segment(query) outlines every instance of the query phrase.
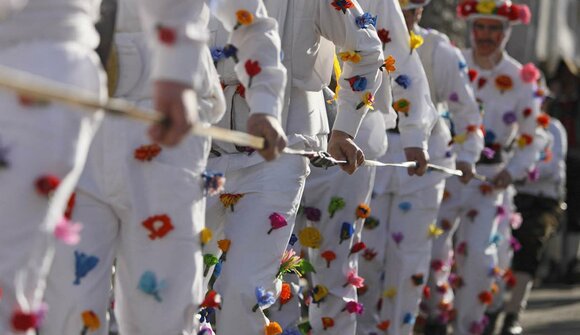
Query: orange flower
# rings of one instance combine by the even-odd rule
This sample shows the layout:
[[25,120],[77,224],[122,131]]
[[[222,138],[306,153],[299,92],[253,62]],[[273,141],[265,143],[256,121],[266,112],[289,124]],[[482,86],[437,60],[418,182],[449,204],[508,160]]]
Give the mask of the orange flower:
[[356,51],[352,51],[340,52],[338,55],[338,56],[343,62],[347,62],[349,61],[356,64],[360,62],[362,58],[359,53],[359,52],[355,50]]
[[482,291],[478,296],[479,299],[482,304],[487,305],[491,304],[491,303],[493,299],[493,295],[488,291]]
[[231,240],[227,239],[225,239],[217,241],[218,246],[220,250],[224,253],[228,252],[229,249],[231,245]]
[[157,156],[158,156],[162,149],[158,144],[151,144],[149,145],[145,145],[141,146],[134,151],[134,158],[140,161],[150,161]]
[[264,328],[265,332],[265,335],[277,335],[282,334],[282,329],[280,325],[276,322],[271,322]]
[[513,87],[513,81],[510,76],[505,75],[501,75],[497,77],[495,81],[496,87],[499,90],[503,93],[506,91],[511,90]]
[[382,331],[386,331],[388,330],[390,326],[390,322],[389,320],[385,320],[378,324],[377,323],[377,328]]
[[283,283],[282,286],[280,296],[280,305],[286,304],[288,301],[292,299],[293,295],[290,284],[288,283]]
[[220,200],[225,208],[230,207],[232,212],[234,211],[234,205],[245,195],[243,194],[237,194],[225,193],[220,195]]
[[393,107],[395,111],[403,114],[407,117],[410,110],[410,102],[406,99],[403,98],[398,100],[393,103]]
[[82,312],[81,317],[82,317],[83,327],[83,335],[87,331],[95,331],[99,329],[100,327],[100,322],[99,318],[97,314],[91,310],[87,310],[87,311]]
[[382,70],[383,68],[387,70],[386,71],[390,73],[396,71],[396,65],[395,67],[396,62],[395,58],[391,55],[389,55],[385,60],[383,64],[380,69]]
[[364,219],[368,218],[371,212],[371,208],[366,204],[362,203],[357,207],[356,212],[356,217],[360,219]]
[[334,322],[333,318],[327,317],[322,317],[321,320],[322,318],[323,329],[326,330],[330,328],[334,327]]
[[523,148],[529,145],[533,142],[533,138],[531,135],[527,134],[522,134],[518,140],[518,146],[521,148]]
[[246,10],[238,10],[236,13],[237,23],[234,29],[236,29],[243,25],[244,26],[246,26],[252,24],[254,20],[254,17],[252,13]]
[[545,128],[545,129],[548,128],[550,121],[550,116],[544,113],[541,113],[537,118],[537,122],[539,126]]

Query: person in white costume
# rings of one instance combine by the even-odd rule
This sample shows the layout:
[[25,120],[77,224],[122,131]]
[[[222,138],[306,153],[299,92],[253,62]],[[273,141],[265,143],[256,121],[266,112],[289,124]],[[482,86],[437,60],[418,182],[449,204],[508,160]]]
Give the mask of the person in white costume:
[[[434,224],[443,192],[444,179],[448,176],[432,171],[422,178],[408,176],[400,171],[384,169],[377,171],[377,180],[374,191],[375,196],[371,203],[373,224],[364,224],[363,239],[367,244],[367,256],[361,264],[361,276],[365,278],[369,290],[361,298],[369,307],[360,319],[357,334],[372,334],[382,330],[392,334],[410,333],[414,325],[429,269],[431,240],[438,235]],[[456,144],[454,148],[449,147],[451,135],[442,118],[437,117],[437,122],[429,138],[429,157],[435,163],[453,168],[455,156],[458,161],[458,167],[467,175],[463,180],[468,181],[473,174],[473,166],[483,145],[483,137],[480,130],[481,118],[467,75],[466,65],[459,51],[453,47],[445,36],[435,31],[424,29],[418,26],[423,7],[429,1],[415,2],[401,2],[408,29],[405,33],[415,39],[421,38],[424,42],[417,50],[430,85],[431,98],[440,109],[444,103],[448,106],[456,131],[464,137],[464,141]],[[404,129],[400,129],[401,136],[397,131],[388,131],[389,149],[381,161],[394,162],[404,159],[402,137]],[[401,97],[398,93],[407,90],[420,90],[403,75],[394,75],[393,94],[396,99]],[[402,112],[399,116],[399,122],[404,122],[406,118]],[[389,54],[391,45],[387,43],[385,53]]]
[[[485,147],[476,166],[477,172],[487,178],[488,182],[472,181],[464,187],[455,179],[449,179],[438,219],[438,226],[446,232],[435,241],[433,246],[430,279],[430,297],[425,307],[433,334],[445,334],[447,323],[454,319],[454,334],[480,334],[488,322],[484,315],[485,307],[492,302],[492,284],[499,273],[497,266],[497,251],[494,239],[500,217],[505,214],[502,206],[504,189],[516,179],[524,177],[537,158],[538,149],[534,144],[540,102],[535,98],[537,70],[532,64],[523,66],[503,52],[512,24],[529,21],[530,12],[527,6],[514,5],[509,1],[463,1],[458,8],[458,14],[468,20],[473,49],[464,50],[475,95],[485,111],[483,121],[485,132]],[[451,275],[452,258],[451,238],[459,225],[455,250],[455,263],[458,273]],[[455,300],[451,288],[455,289]]]
[[[245,118],[270,110],[280,118],[282,126],[288,137],[288,145],[293,149],[326,150],[329,132],[322,89],[330,82],[335,44],[343,52],[356,53],[358,62],[345,63],[343,74],[338,80],[343,87],[338,98],[338,113],[327,150],[336,158],[347,160],[349,165],[341,167],[351,174],[364,158],[361,150],[352,142],[367,111],[372,105],[376,91],[381,81],[379,69],[384,60],[375,28],[356,1],[345,0],[327,1],[300,0],[296,1],[264,1],[269,14],[278,21],[278,31],[282,41],[283,62],[288,72],[288,80],[285,86],[285,99],[263,111],[255,99],[269,82],[260,83],[259,73],[250,83],[246,75],[236,75],[233,65],[243,68],[248,61],[246,54],[231,55],[231,44],[240,49],[241,41],[227,40],[226,30],[231,30],[231,26],[212,25],[213,52],[223,85],[228,106],[227,113],[220,125],[229,128],[244,130]],[[207,224],[219,241],[228,240],[227,258],[215,268],[220,270],[214,288],[222,297],[223,303],[216,316],[217,331],[220,335],[237,334],[277,334],[275,319],[268,320],[262,311],[273,304],[280,291],[281,282],[276,279],[281,257],[290,239],[309,167],[306,158],[286,155],[268,164],[254,153],[216,141],[209,163],[211,169],[225,172],[228,180],[224,193],[218,199],[208,201]],[[304,245],[318,245],[322,238],[319,231],[309,230],[299,236]],[[207,246],[206,253],[215,255],[219,251],[213,242]],[[350,87],[347,79],[358,80],[358,87]],[[281,319],[284,327],[289,325]]]
[[[106,116],[90,149],[87,164],[75,192],[74,204],[69,209],[71,220],[84,224],[80,242],[73,246],[62,245],[57,248],[56,259],[49,278],[46,299],[52,307],[41,330],[43,334],[73,334],[87,327],[93,334],[108,334],[107,309],[113,263],[116,259],[115,312],[120,332],[126,334],[191,333],[194,316],[203,297],[200,232],[203,228],[205,203],[203,174],[211,141],[204,137],[187,137],[174,147],[156,144],[148,138],[145,125],[141,122]],[[108,72],[113,96],[127,99],[149,109],[154,107],[152,84],[148,79],[170,74],[155,73],[160,49],[175,50],[175,56],[165,55],[167,60],[181,58],[181,62],[173,61],[175,79],[188,86],[192,84],[199,102],[192,115],[198,117],[197,122],[216,123],[225,111],[225,103],[208,48],[201,40],[192,46],[200,49],[186,52],[188,40],[181,35],[191,20],[196,19],[199,28],[204,29],[209,18],[209,10],[200,3],[164,17],[140,17],[138,1],[122,0],[117,3],[116,31],[112,57],[112,67]],[[154,34],[160,43],[149,46],[147,33]],[[164,9],[176,9],[180,2],[171,2]],[[193,69],[187,63],[200,59]],[[94,320],[100,320],[100,328],[94,324]]]

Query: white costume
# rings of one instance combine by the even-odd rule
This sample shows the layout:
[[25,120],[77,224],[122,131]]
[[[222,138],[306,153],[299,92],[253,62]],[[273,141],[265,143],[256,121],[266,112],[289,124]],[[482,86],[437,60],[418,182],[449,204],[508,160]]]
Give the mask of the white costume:
[[[377,171],[377,179],[371,204],[373,218],[378,225],[365,225],[363,237],[369,251],[361,265],[361,276],[365,278],[369,287],[368,292],[360,298],[368,304],[367,314],[362,317],[358,327],[358,334],[372,334],[388,324],[388,334],[408,334],[413,327],[429,269],[431,241],[437,234],[434,224],[443,192],[444,179],[448,176],[437,172],[430,172],[422,177],[410,177],[405,170],[385,168]],[[450,113],[458,132],[474,129],[465,136],[465,141],[451,149],[449,145],[451,138],[448,128],[439,116],[429,138],[428,152],[432,163],[454,168],[454,159],[474,163],[483,144],[480,128],[481,120],[467,77],[466,65],[459,51],[453,47],[445,36],[435,31],[416,27],[414,33],[422,36],[425,42],[417,51],[431,87],[431,97],[436,105],[447,103]],[[396,162],[405,161],[403,149],[405,145],[404,137],[391,130],[388,134],[389,149],[381,161]],[[417,95],[409,99],[411,104],[427,94],[417,89],[413,80],[406,88],[406,80],[400,76],[392,74],[394,99],[401,98],[396,94],[415,89]],[[400,113],[399,118],[399,128],[402,135],[405,130],[400,127],[407,117]],[[387,44],[385,53],[389,54],[391,46]]]
[[[204,223],[204,198],[202,177],[211,140],[203,137],[187,137],[175,148],[161,147],[148,140],[146,124],[130,120],[106,117],[92,144],[85,169],[77,187],[74,204],[71,208],[72,220],[84,224],[80,243],[73,246],[59,246],[47,289],[47,301],[54,306],[48,313],[47,320],[42,329],[43,334],[74,334],[86,329],[92,334],[108,334],[106,311],[109,306],[109,294],[112,265],[116,259],[115,312],[121,334],[188,334],[192,331],[194,316],[202,300],[202,263],[200,236]],[[202,2],[185,4],[181,1],[141,1],[121,0],[118,7],[113,59],[117,60],[117,68],[109,73],[118,75],[113,95],[128,99],[143,107],[152,108],[150,79],[163,79],[193,85],[199,100],[199,122],[216,122],[225,108],[217,75],[213,68],[203,29],[209,18],[209,11]],[[139,8],[144,15],[139,18]]]
[[[59,243],[52,234],[57,223],[60,219],[83,167],[88,147],[102,115],[93,112],[83,113],[77,109],[55,103],[38,101],[3,90],[0,94],[0,162],[0,182],[0,213],[3,218],[0,224],[3,233],[0,239],[0,286],[4,294],[0,305],[0,333],[9,334],[18,330],[22,333],[38,326],[44,309],[42,305],[46,273],[49,268],[55,243]],[[97,57],[93,50],[99,41],[93,25],[98,13],[98,1],[31,0],[26,7],[0,21],[0,65],[10,67],[37,75],[101,96],[106,94],[104,77]],[[23,317],[34,322],[22,322]]]
[[[280,283],[276,278],[281,256],[288,245],[306,178],[309,172],[308,161],[300,157],[284,155],[274,162],[266,163],[256,154],[244,154],[218,142],[215,147],[218,157],[210,158],[211,169],[224,171],[228,180],[222,202],[208,200],[207,223],[216,235],[232,241],[215,288],[223,297],[223,305],[217,316],[217,331],[220,335],[241,334],[262,334],[268,321],[262,311],[274,302],[263,301],[254,312],[251,307],[256,305],[256,289],[261,287],[274,297],[278,295]],[[355,136],[368,107],[364,99],[366,94],[374,95],[380,83],[379,68],[383,60],[379,39],[372,24],[362,20],[363,27],[356,24],[357,18],[364,19],[362,10],[355,1],[265,1],[269,14],[279,22],[278,31],[282,39],[283,61],[289,73],[285,100],[274,108],[277,115],[281,115],[282,125],[288,137],[290,147],[311,150],[325,149],[328,131],[322,88],[329,83],[332,70],[334,44],[345,52],[358,52],[361,62],[345,63],[343,75],[339,80],[343,86],[338,99],[338,113],[334,128]],[[243,129],[248,113],[267,112],[272,104],[264,111],[251,100],[256,81],[249,89],[245,76],[240,77],[248,103],[239,94],[239,81],[231,70],[232,60],[218,60],[217,67],[225,86],[226,101],[232,105],[221,126]],[[319,231],[309,230],[301,234],[301,241],[309,245],[319,245],[323,238]],[[344,78],[366,77],[366,88],[354,91]],[[227,43],[222,30],[216,30],[213,50],[220,50]],[[267,233],[273,223],[270,217],[274,214],[282,215],[285,224]],[[225,197],[242,197],[230,208]],[[240,54],[238,65],[245,62],[245,55]],[[313,326],[319,328],[320,319]],[[239,49],[238,41],[232,40]]]
[[[492,297],[491,286],[497,273],[497,249],[493,240],[500,218],[503,214],[503,192],[486,183],[473,180],[467,185],[460,185],[458,180],[449,179],[439,217],[439,226],[446,231],[433,245],[433,257],[430,278],[431,297],[428,305],[429,319],[445,324],[455,317],[454,334],[479,334],[485,326],[483,314]],[[474,63],[472,50],[465,50],[464,55],[468,64],[476,98],[482,103],[484,111],[485,148],[476,168],[478,173],[485,176],[490,180],[503,170],[507,170],[514,180],[525,176],[529,167],[535,162],[538,152],[533,144],[536,127],[536,118],[539,112],[539,101],[534,98],[536,87],[529,66],[523,67],[504,52],[499,63],[491,70],[483,70]],[[493,14],[478,13],[481,8],[475,0],[460,4],[458,12],[468,18],[488,17],[502,21],[519,21],[525,15],[517,15],[514,19],[503,11]],[[449,275],[452,262],[451,238],[460,220],[457,238],[455,263],[457,267],[457,274]],[[503,5],[515,13],[524,12],[520,7],[504,1],[489,2],[494,7]],[[453,308],[453,293],[450,287],[456,288],[455,310]],[[514,151],[509,156],[505,151]]]

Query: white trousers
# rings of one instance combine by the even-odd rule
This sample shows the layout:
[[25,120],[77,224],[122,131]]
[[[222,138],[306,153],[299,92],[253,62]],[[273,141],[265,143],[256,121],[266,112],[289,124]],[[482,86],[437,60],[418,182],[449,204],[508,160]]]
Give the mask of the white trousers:
[[[445,181],[441,180],[438,184],[428,186],[424,189],[408,194],[401,194],[397,191],[376,195],[371,202],[375,224],[365,224],[362,237],[367,245],[368,250],[360,265],[360,275],[365,278],[368,290],[358,298],[366,307],[365,312],[359,319],[357,329],[359,335],[377,334],[387,329],[390,335],[411,334],[426,281],[431,255],[431,242],[434,236],[428,228],[435,223],[443,192]],[[390,190],[404,190],[404,186],[398,182],[397,173],[391,174]],[[419,177],[415,177],[410,182],[421,182]]]
[[[364,219],[356,217],[357,208],[361,203],[369,206],[375,171],[374,167],[361,167],[352,175],[348,175],[338,168],[334,167],[327,170],[321,169],[314,169],[307,180],[305,192],[302,203],[305,210],[303,215],[298,218],[299,222],[296,233],[299,237],[304,229],[317,229],[322,236],[322,240],[318,248],[301,245],[308,251],[308,257],[317,272],[311,274],[311,284],[312,288],[318,285],[324,286],[328,291],[328,295],[320,302],[311,301],[309,308],[309,320],[313,334],[328,334],[344,335],[355,334],[356,326],[356,313],[352,313],[345,309],[347,303],[357,301],[357,288],[348,282],[349,273],[358,274],[358,263],[359,255],[365,251],[351,253],[351,249],[356,243],[361,242],[361,233]],[[321,212],[319,221],[310,220],[306,212],[314,208]],[[343,234],[343,228],[347,224],[352,228],[350,236]],[[337,203],[337,199],[341,199],[342,206],[337,206],[331,211],[332,203]],[[324,255],[329,252],[334,253],[334,259],[329,261]],[[323,324],[323,318],[332,319],[332,326]]]
[[[55,243],[52,233],[54,226],[62,216],[66,205],[82,170],[90,142],[101,118],[101,114],[84,113],[76,109],[54,103],[46,105],[21,104],[16,93],[1,91],[0,99],[0,158],[3,162],[0,172],[0,230],[0,285],[4,293],[0,304],[0,334],[12,334],[10,323],[12,312],[18,309],[37,308],[44,291],[43,273],[47,268],[41,269],[42,262],[49,259]],[[47,41],[31,43],[24,43],[14,46],[0,46],[0,64],[35,74],[100,95],[105,94],[104,77],[97,58],[93,51],[73,43]],[[34,184],[39,178],[50,175],[60,179],[60,184],[50,197],[40,195]],[[21,288],[18,300],[15,294],[15,284]],[[26,276],[16,279],[18,271]],[[32,301],[36,292],[36,302]]]
[[[495,277],[493,270],[497,263],[497,249],[493,240],[499,221],[498,209],[503,203],[503,193],[499,191],[482,192],[482,182],[472,181],[467,185],[463,185],[456,177],[448,180],[437,224],[446,232],[434,241],[432,251],[431,271],[429,277],[429,284],[431,296],[426,306],[428,317],[431,321],[446,323],[455,317],[454,334],[461,335],[471,335],[475,329],[480,328],[485,310],[489,301],[490,289]],[[452,237],[457,229],[457,236],[454,251]],[[456,265],[456,274],[451,275],[452,264]],[[455,288],[455,298],[451,288]]]
[[[176,148],[163,148],[149,160],[136,159],[137,150],[143,153],[143,147],[151,144],[146,134],[146,125],[127,120],[106,117],[91,147],[85,170],[79,182],[72,219],[84,224],[81,242],[74,246],[60,246],[48,285],[47,300],[56,307],[48,311],[48,319],[42,330],[43,335],[79,334],[84,327],[82,314],[90,310],[100,319],[101,326],[89,334],[108,334],[106,311],[109,304],[110,279],[113,263],[116,258],[115,293],[115,313],[121,334],[190,334],[193,328],[193,317],[202,300],[202,262],[200,234],[204,224],[205,202],[201,174],[209,147],[209,140],[196,137],[187,138]],[[93,261],[93,267],[82,263]]]
[[[206,215],[206,226],[213,231],[214,238],[204,249],[204,254],[212,254],[219,258],[221,254],[217,247],[216,241],[227,239],[231,242],[226,259],[221,266],[221,271],[213,287],[222,297],[221,309],[216,314],[216,332],[221,335],[259,335],[264,334],[264,328],[270,321],[262,311],[272,305],[266,301],[253,311],[253,307],[258,303],[256,293],[257,288],[261,288],[276,298],[280,292],[280,281],[276,279],[282,255],[288,245],[304,188],[305,180],[309,172],[308,161],[303,157],[284,155],[272,162],[263,162],[254,163],[257,153],[253,153],[251,157],[241,154],[226,154],[209,160],[208,170],[224,172],[227,179],[224,194],[235,195],[243,195],[239,200],[229,204],[220,201],[219,196],[208,199]],[[288,224],[268,232],[272,228],[270,216],[275,213],[282,215]],[[213,271],[208,271],[207,281]]]

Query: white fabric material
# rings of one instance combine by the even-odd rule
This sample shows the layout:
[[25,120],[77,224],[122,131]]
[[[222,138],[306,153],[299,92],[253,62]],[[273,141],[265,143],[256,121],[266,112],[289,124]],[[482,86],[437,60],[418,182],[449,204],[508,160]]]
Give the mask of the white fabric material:
[[11,14],[18,11],[20,9],[25,5],[26,5],[26,0],[6,0],[0,3],[0,20],[1,20],[7,17]]
[[[444,187],[444,181],[440,180],[437,184],[412,193],[397,192],[405,186],[395,173],[389,183],[392,187],[390,192],[377,195],[371,201],[373,212],[371,216],[379,221],[379,226],[363,230],[363,239],[370,253],[377,255],[360,260],[360,274],[364,279],[369,291],[358,298],[365,306],[365,311],[359,319],[357,334],[364,335],[376,333],[378,325],[386,321],[391,322],[387,333],[395,335],[412,333],[414,322],[423,291],[424,284],[415,285],[411,276],[422,275],[426,281],[429,268],[432,237],[429,233],[429,226],[435,222]],[[400,204],[411,203],[411,209],[407,211],[402,210]],[[398,244],[392,237],[399,234],[404,237]],[[420,178],[416,177],[410,182],[420,182]],[[407,315],[412,316],[405,322]]]
[[[211,171],[223,171],[228,178],[224,193],[244,195],[232,208],[223,205],[216,196],[208,199],[206,215],[206,224],[213,232],[213,241],[204,247],[204,254],[213,254],[220,257],[216,241],[226,238],[232,242],[214,287],[222,297],[222,309],[217,311],[217,332],[221,335],[248,334],[263,334],[265,325],[269,323],[261,308],[254,313],[251,308],[257,303],[255,293],[256,287],[262,287],[278,296],[280,283],[275,277],[279,267],[281,258],[290,238],[309,168],[305,158],[289,155],[285,155],[274,161],[250,165],[244,160],[251,159],[244,155],[225,155],[209,160],[208,167]],[[268,234],[270,227],[269,215],[277,212],[287,220],[287,225]],[[205,280],[209,280],[211,270]]]
[[[82,170],[89,145],[102,115],[82,112],[77,109],[57,104],[25,107],[18,103],[18,96],[11,92],[0,92],[0,138],[4,149],[8,148],[7,158],[9,166],[0,170],[0,213],[3,218],[0,227],[4,233],[0,237],[0,285],[4,291],[0,308],[0,334],[13,334],[8,323],[13,311],[20,307],[26,310],[33,302],[33,290],[39,290],[37,298],[42,298],[44,289],[41,285],[39,269],[44,258],[57,242],[52,235],[52,230],[62,214]],[[102,96],[106,94],[104,76],[100,68],[98,59],[94,52],[80,44],[54,41],[24,43],[11,47],[4,45],[0,48],[0,64],[38,75]],[[47,174],[56,176],[61,180],[61,184],[49,200],[37,193],[34,185],[37,178]],[[17,304],[15,293],[15,276],[19,270],[28,276],[25,282],[19,282],[24,291]]]
[[[323,301],[318,304],[312,302],[309,306],[309,320],[315,334],[346,335],[355,334],[356,324],[356,315],[343,310],[348,302],[357,300],[357,289],[351,285],[346,285],[349,272],[358,273],[359,256],[363,252],[350,254],[351,247],[356,243],[362,241],[361,233],[364,220],[356,217],[356,211],[359,204],[370,204],[370,200],[375,171],[375,167],[361,167],[352,175],[348,175],[336,167],[328,170],[320,169],[313,170],[307,181],[302,203],[304,207],[311,207],[319,209],[323,213],[319,222],[308,221],[305,216],[299,217],[300,223],[296,228],[312,227],[319,230],[323,238],[319,249],[302,247],[307,250],[310,261],[316,269],[316,273],[311,274],[311,286],[322,285],[328,289],[329,294]],[[327,209],[333,197],[338,197],[344,200],[345,206],[331,217]],[[352,223],[355,232],[352,237],[341,241],[341,231],[343,222]],[[336,258],[327,267],[327,262],[320,254],[328,250],[334,251]],[[322,317],[331,317],[334,321],[334,326],[323,331]],[[294,232],[299,235],[301,231]]]

